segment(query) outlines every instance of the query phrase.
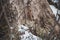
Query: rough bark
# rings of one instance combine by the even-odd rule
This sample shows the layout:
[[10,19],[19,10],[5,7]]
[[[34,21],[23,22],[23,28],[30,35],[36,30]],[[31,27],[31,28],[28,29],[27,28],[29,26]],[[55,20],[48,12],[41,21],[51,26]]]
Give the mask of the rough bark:
[[[17,30],[18,26],[17,22],[18,20],[17,19],[18,15],[16,14],[18,14],[15,7],[13,8],[11,3],[10,5],[10,0],[1,0],[0,3],[0,11],[1,9],[0,14],[0,32],[1,30],[0,35],[0,40],[18,40],[18,34]],[[13,29],[12,30],[12,28],[13,28]],[[12,36],[12,34],[13,34],[13,35]],[[12,37],[13,36],[15,37]]]
[[[7,22],[7,24],[9,28],[13,27],[13,30],[12,30],[14,35],[13,40],[19,40],[18,36],[17,36],[18,35],[18,27],[19,25],[23,25],[23,24],[29,27],[32,27],[34,30],[33,30],[34,32],[31,31],[34,34],[40,37],[41,36],[41,37],[44,37],[45,36],[45,37],[48,37],[48,32],[53,29],[54,31],[57,32],[57,34],[59,33],[59,25],[58,24],[56,24],[56,22],[55,22],[55,18],[50,8],[48,3],[47,0],[11,0],[7,3],[7,0],[6,3],[4,5],[1,5],[2,8],[3,8],[3,10],[2,11],[3,11],[3,14],[4,14],[5,20],[7,21],[5,23]],[[10,29],[9,35],[11,33],[11,29]],[[5,26],[4,27],[5,28]],[[3,3],[3,2],[2,2]],[[3,7],[2,6],[3,6]],[[4,11],[3,10],[4,10]],[[2,13],[2,12],[1,12]],[[2,27],[2,26],[1,26]],[[11,38],[10,38],[11,39]],[[7,39],[8,40],[8,39]],[[48,39],[49,40],[49,39]]]
[[[46,33],[46,37],[47,36],[49,31],[51,31],[52,29],[58,33],[59,33],[59,25],[55,22],[55,18],[50,8],[48,3],[47,0],[18,0],[17,2],[16,0],[13,0],[12,4],[13,3],[13,4],[17,9],[18,10],[18,18],[19,20],[18,20],[18,25],[22,25],[25,24],[26,26],[28,26],[28,27],[33,27],[34,28],[34,32],[32,32],[34,34],[38,36],[45,36]],[[58,30],[58,31],[57,30]],[[43,32],[42,32],[43,31]],[[52,34],[52,33],[51,33]],[[52,35],[51,36],[52,36]]]

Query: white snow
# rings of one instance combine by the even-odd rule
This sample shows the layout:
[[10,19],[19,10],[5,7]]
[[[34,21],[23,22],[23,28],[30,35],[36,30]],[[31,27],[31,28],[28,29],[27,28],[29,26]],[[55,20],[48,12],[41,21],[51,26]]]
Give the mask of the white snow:
[[19,29],[21,29],[28,30],[29,28],[25,26],[21,25],[19,27],[18,25]]
[[58,0],[52,0],[52,2],[57,3],[60,1]]
[[56,16],[57,12],[58,9],[52,5],[50,5],[50,7],[52,10],[55,16]]
[[59,15],[60,14],[60,10],[58,10],[55,6],[51,5],[49,5],[52,10],[54,15],[56,16],[57,14],[57,10]]
[[[55,16],[56,17],[56,21],[58,21],[59,17],[58,15],[59,14],[60,16],[60,10],[58,10],[55,6],[51,5],[50,6],[51,10],[52,8],[53,13]],[[58,14],[56,13],[58,12]]]
[[42,40],[42,39],[34,35],[30,32],[28,27],[21,25],[20,24],[18,31],[22,33],[24,32],[24,34],[20,35],[21,39],[22,40]]
[[29,29],[29,28],[22,25],[18,26],[18,32],[19,30],[22,34],[23,33],[27,30]]

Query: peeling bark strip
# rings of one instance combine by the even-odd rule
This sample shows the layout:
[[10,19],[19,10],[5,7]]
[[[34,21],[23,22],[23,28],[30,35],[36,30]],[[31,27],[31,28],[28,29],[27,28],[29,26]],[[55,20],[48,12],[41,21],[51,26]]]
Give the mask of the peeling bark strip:
[[32,18],[33,16],[31,12],[31,6],[30,8],[31,4],[30,3],[32,2],[28,1],[27,6],[27,12],[28,10],[27,14],[26,14],[29,20],[34,20]]

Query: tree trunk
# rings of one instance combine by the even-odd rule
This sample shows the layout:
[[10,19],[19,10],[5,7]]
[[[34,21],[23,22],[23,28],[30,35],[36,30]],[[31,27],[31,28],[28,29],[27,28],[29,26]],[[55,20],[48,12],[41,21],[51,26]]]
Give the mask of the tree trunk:
[[1,0],[0,3],[0,11],[1,9],[0,14],[1,12],[0,19],[0,28],[1,32],[0,33],[0,38],[1,36],[0,40],[18,40],[18,31],[17,30],[18,26],[17,22],[18,24],[18,18],[17,20],[18,15],[17,11],[15,7],[13,8],[11,3],[10,5],[10,0]]
[[[18,35],[19,33],[18,33],[18,27],[19,25],[23,25],[24,24],[25,26],[32,27],[34,29],[34,32],[32,32],[33,34],[36,35],[40,37],[41,36],[41,37],[44,37],[45,36],[45,37],[48,37],[48,34],[51,29],[54,29],[56,31],[58,30],[57,34],[59,32],[59,25],[56,23],[55,18],[50,8],[48,3],[47,0],[9,0],[9,2],[7,2],[8,0],[6,2],[4,1],[4,2],[2,2],[2,3],[4,3],[4,5],[1,4],[1,6],[3,10],[2,10],[2,12],[0,12],[4,14],[4,17],[5,19],[4,20],[6,20],[6,22],[5,23],[7,22],[8,28],[9,29],[9,32],[8,32],[10,36],[9,37],[10,39],[7,39],[7,40],[19,40]],[[11,34],[13,34],[14,37],[11,37]],[[5,28],[5,26],[3,28]],[[58,28],[56,29],[56,27]],[[0,19],[3,20],[3,19]],[[2,26],[1,26],[2,29]],[[4,30],[5,31],[5,29]],[[0,2],[1,3],[1,2]],[[5,3],[4,2],[5,2]],[[1,9],[0,9],[1,10]],[[5,24],[4,24],[5,25]],[[13,28],[13,29],[12,29]],[[56,30],[55,29],[56,29]],[[49,40],[49,39],[48,40]]]

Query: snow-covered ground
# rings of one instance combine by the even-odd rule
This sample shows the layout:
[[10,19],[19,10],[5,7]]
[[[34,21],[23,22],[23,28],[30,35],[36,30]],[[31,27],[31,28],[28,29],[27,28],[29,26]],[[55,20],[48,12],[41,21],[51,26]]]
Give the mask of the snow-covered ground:
[[20,36],[21,40],[42,40],[42,39],[32,34],[29,30],[29,28],[23,25],[21,25],[18,27],[18,31],[22,34]]

